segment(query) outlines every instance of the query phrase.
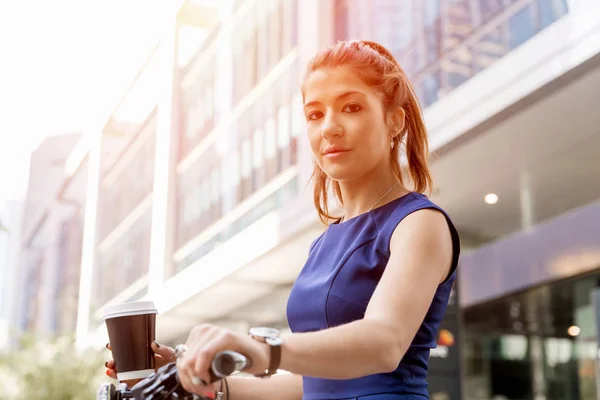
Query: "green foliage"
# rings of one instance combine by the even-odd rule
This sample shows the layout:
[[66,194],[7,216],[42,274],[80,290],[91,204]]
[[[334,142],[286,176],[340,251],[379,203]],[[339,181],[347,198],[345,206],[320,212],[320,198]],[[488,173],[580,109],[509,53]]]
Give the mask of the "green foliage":
[[108,380],[104,374],[104,354],[95,350],[77,351],[72,337],[63,337],[53,340],[34,340],[29,337],[23,339],[20,349],[0,354],[0,400],[44,399],[61,400],[93,400],[97,389],[101,383]]

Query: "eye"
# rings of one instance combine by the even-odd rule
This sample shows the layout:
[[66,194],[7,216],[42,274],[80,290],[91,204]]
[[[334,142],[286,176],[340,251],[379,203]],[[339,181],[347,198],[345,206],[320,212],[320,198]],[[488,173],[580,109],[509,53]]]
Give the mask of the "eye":
[[344,112],[355,113],[361,110],[363,108],[358,104],[349,104],[345,106],[342,111]]
[[322,117],[323,113],[319,111],[312,111],[307,114],[307,119],[310,120],[316,120]]

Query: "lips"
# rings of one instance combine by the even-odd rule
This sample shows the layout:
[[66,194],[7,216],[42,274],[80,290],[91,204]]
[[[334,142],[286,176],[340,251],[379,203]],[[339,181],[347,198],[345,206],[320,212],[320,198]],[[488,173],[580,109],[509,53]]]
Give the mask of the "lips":
[[324,149],[323,154],[323,155],[327,156],[328,155],[333,155],[341,153],[347,152],[350,150],[341,147],[335,146],[328,146]]

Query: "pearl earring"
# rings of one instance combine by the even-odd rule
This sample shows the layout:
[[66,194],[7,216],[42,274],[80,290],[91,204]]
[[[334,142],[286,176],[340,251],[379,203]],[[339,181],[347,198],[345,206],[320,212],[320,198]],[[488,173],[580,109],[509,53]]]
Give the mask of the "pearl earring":
[[394,147],[394,143],[393,139],[390,143],[390,149],[393,149]]

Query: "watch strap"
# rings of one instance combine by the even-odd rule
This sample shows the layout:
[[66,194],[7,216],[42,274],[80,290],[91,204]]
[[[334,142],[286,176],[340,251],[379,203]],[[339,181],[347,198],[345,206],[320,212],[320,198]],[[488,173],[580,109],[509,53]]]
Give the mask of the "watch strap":
[[266,372],[262,374],[256,375],[259,377],[269,377],[275,374],[279,368],[281,361],[281,340],[277,338],[278,339],[274,339],[268,338],[264,341],[270,346],[270,359],[268,368]]

